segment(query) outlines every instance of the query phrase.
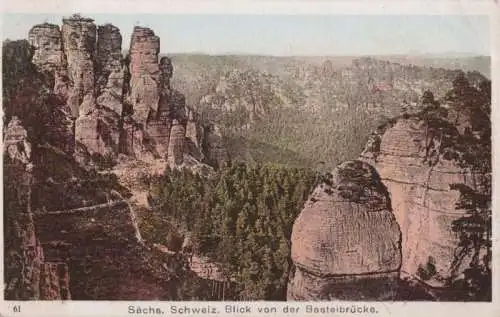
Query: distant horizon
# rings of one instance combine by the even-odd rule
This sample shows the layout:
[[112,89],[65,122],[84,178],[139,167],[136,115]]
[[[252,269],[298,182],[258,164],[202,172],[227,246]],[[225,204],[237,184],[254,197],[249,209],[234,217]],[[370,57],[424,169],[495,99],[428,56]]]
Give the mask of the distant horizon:
[[[320,55],[284,55],[262,54],[257,53],[235,52],[227,52],[213,53],[190,51],[192,52],[168,52],[166,53],[160,52],[160,56],[166,54],[173,55],[196,55],[211,56],[215,57],[220,56],[241,56],[264,57],[290,58],[297,57],[309,57],[313,58],[328,57],[400,57],[418,57],[441,58],[463,58],[486,57],[491,57],[491,53],[490,55],[467,52],[453,52],[431,53],[419,52],[397,53],[373,54],[369,53],[359,54],[342,54],[334,55],[336,54]],[[129,50],[122,50],[123,52],[127,52]]]
[[[336,15],[319,16],[309,15],[220,15],[170,14],[164,15],[144,14],[140,15],[120,14],[80,14],[92,18],[96,25],[111,23],[119,28],[122,36],[122,51],[128,51],[132,29],[138,25],[151,28],[160,39],[160,53],[176,55],[242,56],[303,57],[379,56],[448,57],[457,58],[491,56],[489,20],[488,16],[434,15],[409,16],[401,15],[374,16]],[[29,30],[36,24],[50,23],[61,26],[63,18],[72,14],[2,14],[2,40],[12,40],[27,39]]]

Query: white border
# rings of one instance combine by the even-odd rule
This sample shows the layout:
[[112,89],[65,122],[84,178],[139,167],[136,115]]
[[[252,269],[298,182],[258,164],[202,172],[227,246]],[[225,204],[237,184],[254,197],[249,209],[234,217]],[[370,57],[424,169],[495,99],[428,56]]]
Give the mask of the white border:
[[[182,1],[162,0],[82,0],[78,1],[64,0],[2,0],[2,13],[68,13],[79,12],[84,14],[101,13],[123,14],[128,13],[181,14],[333,14],[378,15],[382,14],[429,15],[452,14],[459,15],[489,15],[491,19],[491,59],[493,98],[492,118],[493,126],[493,202],[493,303],[399,302],[356,302],[357,305],[372,305],[378,310],[378,314],[352,314],[358,316],[460,316],[489,317],[500,316],[500,266],[500,254],[498,233],[500,229],[499,205],[500,189],[496,182],[500,161],[498,145],[500,141],[500,113],[498,107],[500,96],[500,87],[498,83],[500,71],[500,60],[497,52],[500,45],[500,6],[494,0],[488,1],[438,1],[434,0],[420,1],[378,1],[374,0],[350,1],[310,1],[306,0],[278,1],[257,0],[253,1],[236,1],[188,0]],[[166,313],[162,316],[178,316],[168,313],[171,305],[195,307],[217,307],[222,313],[216,316],[235,316],[231,313],[224,313],[224,306],[230,302],[139,302],[117,301],[23,302],[1,302],[0,303],[0,316],[46,316],[50,317],[67,316],[107,316],[156,316],[144,314],[128,314],[129,305],[153,306],[161,309]],[[307,303],[291,302],[237,302],[237,306],[252,305],[254,309],[251,314],[241,314],[248,316],[334,316],[344,314],[304,314]],[[301,310],[296,314],[262,314],[257,312],[257,307],[277,307],[279,312],[286,306],[300,306]],[[315,307],[340,305],[352,307],[352,302],[332,303],[314,302]],[[3,270],[0,274],[0,298],[3,298]],[[21,305],[21,313],[13,313],[13,305]],[[3,254],[3,233],[0,237],[0,253]],[[0,228],[3,228],[3,217],[0,217]],[[190,316],[194,314],[185,314],[180,316]],[[0,195],[3,198],[3,189]]]
[[42,6],[39,0],[3,0],[2,12],[33,13],[66,13],[70,12],[91,13],[131,13],[144,14],[148,13],[157,14],[165,13],[176,14],[186,13],[195,14],[357,14],[375,15],[380,14],[425,14],[429,15],[448,14],[482,14],[491,15],[497,6],[493,0],[472,0],[468,1],[458,0],[413,0],[409,1],[387,0],[356,0],[352,1],[342,0],[337,1],[325,0],[229,0],[141,0],[44,0]]

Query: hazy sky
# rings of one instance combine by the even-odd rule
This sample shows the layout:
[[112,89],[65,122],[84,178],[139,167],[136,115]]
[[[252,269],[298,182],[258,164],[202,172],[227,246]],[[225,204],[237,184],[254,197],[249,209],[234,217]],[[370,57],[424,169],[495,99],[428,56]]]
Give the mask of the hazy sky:
[[[403,54],[411,52],[428,53],[445,53],[454,52],[490,55],[490,43],[489,20],[487,16],[446,16],[442,15],[412,16],[391,15],[379,16],[368,15],[358,16],[335,15],[173,15],[129,15],[91,14],[97,24],[111,23],[119,27],[122,33],[124,50],[128,48],[131,32],[135,24],[152,28],[161,39],[161,53],[197,52],[210,54],[243,53],[269,55],[346,55],[369,54]],[[26,38],[29,30],[35,24],[46,22],[61,24],[62,15],[38,14],[4,14],[2,18],[2,39],[15,39]]]

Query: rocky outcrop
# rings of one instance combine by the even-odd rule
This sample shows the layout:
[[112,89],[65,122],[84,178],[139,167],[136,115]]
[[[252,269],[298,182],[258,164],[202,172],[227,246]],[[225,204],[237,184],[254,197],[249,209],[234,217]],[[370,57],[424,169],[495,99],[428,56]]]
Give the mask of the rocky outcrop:
[[197,160],[201,162],[205,160],[205,154],[203,151],[204,137],[203,132],[203,127],[198,123],[200,122],[197,113],[188,108],[187,113],[186,133],[185,144],[185,152],[193,157]]
[[42,72],[56,72],[64,65],[64,56],[62,46],[62,39],[59,26],[54,24],[44,23],[45,24],[36,25],[30,29],[28,37],[30,43],[34,49],[33,62]]
[[41,278],[42,284],[47,286],[40,289],[40,299],[47,300],[67,300],[71,299],[70,294],[70,278],[69,269],[67,263],[61,262],[46,262],[42,264],[41,271]]
[[174,120],[171,131],[169,144],[168,147],[168,160],[171,165],[179,165],[183,163],[184,146],[185,132],[185,127],[176,120]]
[[107,24],[99,26],[97,32],[98,36],[97,40],[96,69],[96,91],[97,97],[96,101],[98,106],[114,111],[118,116],[122,116],[124,83],[125,77],[125,69],[122,62],[122,37],[118,28],[111,24]]
[[96,109],[88,114],[78,117],[75,122],[75,129],[76,141],[84,145],[89,154],[96,153],[103,156],[108,155],[112,155],[118,153],[120,141],[121,129],[119,122],[120,118],[111,112],[104,109]]
[[288,300],[386,300],[394,298],[397,292],[397,285],[401,263],[401,232],[391,209],[391,202],[387,190],[373,167],[360,161],[348,161],[338,166],[332,174],[328,174],[312,193],[294,224],[291,239],[291,255],[295,268],[291,275],[288,290]]
[[68,104],[72,111],[74,117],[86,115],[95,109],[95,71],[94,67],[96,44],[97,37],[96,26],[92,19],[75,16],[63,19],[62,36],[63,48],[67,64],[67,69],[70,83],[68,93]]
[[[208,156],[203,154],[202,143],[203,135],[200,121],[186,105],[185,97],[169,85],[174,71],[171,59],[165,56],[159,58],[160,39],[151,29],[136,26],[132,34],[129,57],[122,57],[122,39],[119,29],[111,24],[102,25],[97,28],[92,19],[74,15],[63,20],[62,33],[57,25],[47,24],[38,25],[32,28],[29,35],[30,41],[35,50],[33,61],[40,71],[54,77],[54,91],[61,104],[58,108],[66,119],[59,129],[59,134],[67,136],[59,146],[66,148],[66,152],[73,153],[76,145],[75,156],[79,162],[88,162],[93,157],[115,157],[120,153],[128,154],[147,161],[156,158],[167,159],[170,147],[172,158],[168,160],[173,164],[181,164],[183,154],[192,155],[198,161],[202,161]],[[191,142],[185,143],[180,134],[182,130]],[[176,141],[170,146],[171,139]]]
[[462,184],[485,194],[489,176],[473,168],[481,159],[475,155],[470,163],[462,159],[468,157],[467,150],[475,145],[464,139],[464,132],[471,130],[472,117],[462,111],[448,110],[440,108],[429,111],[400,118],[391,122],[374,133],[361,156],[362,159],[374,165],[391,194],[394,213],[402,231],[403,243],[403,256],[402,273],[415,277],[432,286],[441,287],[451,280],[457,278],[470,263],[470,254],[454,265],[459,247],[459,235],[452,230],[453,222],[465,216],[466,211],[457,209],[457,203],[461,200],[459,191],[451,190],[451,184]]
[[[117,28],[108,24],[100,27],[98,32],[93,20],[77,16],[73,16],[63,20],[62,34],[70,82],[68,96],[68,103],[75,118],[75,141],[85,147],[86,151],[90,154],[108,155],[117,153],[119,148],[124,72],[121,65],[121,36]],[[96,39],[99,34],[99,41]]]
[[133,30],[130,47],[130,94],[129,98],[133,108],[133,119],[140,124],[145,125],[151,113],[155,115],[158,109],[160,93],[160,83],[161,75],[158,57],[160,46],[160,40],[151,29],[137,26]]
[[95,188],[100,183],[95,179],[84,178],[87,172],[74,163],[68,164],[60,155],[67,158],[66,154],[48,145],[35,147],[36,161],[32,153],[27,131],[21,126],[20,121],[15,118],[8,126],[5,137],[4,172],[5,223],[5,297],[10,300],[64,300],[68,299],[89,300],[107,300],[174,299],[182,274],[189,272],[182,259],[176,255],[168,256],[157,252],[144,244],[138,231],[134,213],[120,194],[113,190],[109,179],[107,187]]
[[28,134],[26,130],[22,125],[18,117],[14,116],[8,124],[5,132],[4,141],[4,152],[7,154],[9,159],[15,162],[18,162],[26,166],[27,171],[31,171],[32,167],[31,160],[31,144],[28,140]]
[[69,284],[69,278],[66,273],[68,267],[63,263],[57,263],[47,262],[44,256],[44,251],[36,235],[35,225],[31,205],[31,187],[34,180],[32,158],[32,149],[27,137],[27,133],[18,118],[14,117],[9,123],[5,132],[4,146],[4,210],[9,211],[4,214],[5,235],[4,248],[5,281],[6,285],[5,298],[9,300],[47,300],[70,299]]
[[49,102],[55,105],[52,116],[55,119],[49,123],[52,142],[69,154],[73,153],[74,149],[74,123],[71,109],[67,104],[69,81],[66,63],[66,58],[63,50],[62,37],[59,26],[47,23],[36,25],[30,30],[28,35],[30,44],[33,50],[33,54],[32,61],[38,70],[47,80],[47,86],[51,88],[55,96]]
[[[185,96],[170,87],[173,68],[171,60],[165,56],[158,61],[159,39],[150,29],[136,27],[132,36],[130,59],[122,57],[121,46],[122,39],[118,29],[110,23],[97,28],[92,19],[75,15],[63,20],[62,31],[57,25],[45,24],[34,26],[30,31],[23,61],[14,60],[39,84],[34,91],[48,91],[48,98],[42,102],[40,129],[26,129],[22,126],[23,118],[16,118],[17,112],[10,111],[11,122],[5,127],[4,151],[5,217],[6,230],[5,255],[6,299],[174,299],[183,273],[192,275],[178,253],[172,257],[157,252],[142,241],[134,215],[130,207],[118,191],[124,195],[128,192],[117,181],[113,174],[100,174],[91,168],[99,161],[109,166],[120,152],[146,161],[161,158],[165,160],[153,160],[156,165],[165,164],[166,159],[173,165],[206,166],[198,161],[188,155],[185,144],[187,119]],[[190,131],[199,130],[194,125],[200,124],[193,115],[190,122]],[[38,140],[33,149],[29,140]],[[184,164],[184,157],[188,158],[188,165]],[[192,135],[193,140],[203,137]]]

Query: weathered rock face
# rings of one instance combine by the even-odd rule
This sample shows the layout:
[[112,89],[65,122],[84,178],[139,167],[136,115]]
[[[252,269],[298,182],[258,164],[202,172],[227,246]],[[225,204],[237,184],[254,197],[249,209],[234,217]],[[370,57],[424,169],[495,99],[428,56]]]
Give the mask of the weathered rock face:
[[10,159],[14,161],[17,161],[22,164],[26,165],[27,169],[30,170],[29,164],[31,163],[31,145],[28,141],[28,135],[26,129],[22,126],[20,121],[18,117],[14,116],[8,124],[5,132],[4,143],[4,150]]
[[90,113],[95,107],[95,75],[94,66],[97,34],[95,25],[92,19],[76,17],[72,17],[63,19],[62,34],[64,51],[67,63],[67,67],[70,84],[68,92],[68,104],[72,111],[74,117]]
[[[456,205],[460,197],[459,191],[450,190],[450,185],[457,183],[466,185],[481,192],[481,185],[487,181],[489,175],[475,172],[471,165],[462,164],[448,154],[453,149],[454,143],[470,122],[464,115],[450,111],[447,116],[440,117],[441,121],[433,127],[428,119],[418,116],[411,116],[407,118],[401,118],[373,134],[360,158],[375,166],[391,194],[393,211],[402,230],[403,246],[403,256],[402,273],[418,277],[433,286],[444,286],[446,280],[456,278],[470,263],[470,257],[466,256],[457,268],[452,267],[459,241],[458,234],[452,231],[452,222],[464,216],[465,211],[457,209]],[[430,266],[434,267],[435,273],[428,277],[424,277],[418,272]],[[433,119],[440,118],[436,115],[431,115]],[[451,123],[452,129],[445,128]]]
[[116,155],[120,152],[145,160],[169,156],[171,165],[183,164],[187,116],[184,96],[170,87],[173,68],[169,58],[158,60],[159,40],[151,30],[137,27],[132,37],[130,65],[121,56],[121,36],[117,28],[109,24],[96,28],[93,20],[76,16],[63,20],[62,32],[57,26],[46,24],[35,26],[28,35],[35,51],[32,56],[27,42],[23,67],[31,61],[40,72],[32,71],[43,89],[54,89],[46,104],[50,104],[51,122],[42,122],[41,126],[47,127],[41,142],[32,148],[28,138],[34,139],[33,129],[25,130],[21,123],[24,119],[11,114],[12,120],[5,129],[4,158],[5,261],[6,298],[22,300],[54,299],[174,299],[180,283],[191,276],[180,254],[169,256],[156,252],[141,240],[134,214],[122,196],[113,190],[124,190],[112,177],[103,180],[93,171],[88,172],[88,166],[97,161],[99,156]]
[[296,270],[292,274],[288,288],[288,300],[384,300],[395,298],[401,263],[401,232],[392,211],[389,195],[374,168],[368,164],[360,161],[348,161],[338,166],[314,191],[293,225],[291,255]]
[[105,107],[113,111],[120,116],[122,115],[123,101],[123,91],[125,70],[122,64],[122,53],[121,49],[122,43],[122,38],[118,28],[110,24],[106,24],[98,27],[97,54],[96,70],[97,80],[96,84],[97,94],[97,104],[102,107]]
[[54,72],[60,68],[64,63],[64,57],[62,47],[62,39],[60,30],[58,25],[46,23],[45,24],[35,25],[29,32],[29,41],[35,51],[33,58],[33,63],[43,72]]
[[[4,218],[5,223],[4,242],[5,279],[6,285],[5,298],[9,300],[47,300],[70,299],[69,284],[69,278],[65,273],[68,267],[63,263],[50,263],[45,260],[43,250],[36,236],[35,225],[31,208],[31,186],[34,180],[32,171],[33,167],[31,153],[31,145],[28,141],[27,131],[22,126],[18,118],[14,117],[9,123],[5,135],[4,162],[4,208],[6,212]],[[54,272],[54,265],[59,269]]]
[[45,23],[33,27],[29,33],[29,41],[33,48],[33,55],[32,62],[38,68],[39,72],[49,78],[53,77],[53,81],[49,85],[53,85],[51,88],[56,96],[50,102],[56,104],[54,118],[60,117],[51,122],[51,129],[52,140],[59,147],[66,152],[70,154],[74,152],[74,133],[73,120],[70,107],[66,104],[68,95],[68,77],[65,57],[62,44],[62,37],[59,26],[51,24]]
[[160,76],[159,94],[157,111],[151,111],[148,117],[145,130],[147,139],[151,144],[155,156],[166,159],[167,158],[173,118],[175,118],[175,106],[172,102],[172,90],[170,86],[170,79],[172,76],[173,69],[170,58],[162,57],[159,64]]
[[48,300],[70,300],[70,278],[69,269],[67,264],[62,262],[46,262],[42,264],[41,271],[41,279],[42,283],[47,286],[40,289],[41,293],[41,299]]
[[168,146],[168,162],[173,165],[179,165],[183,163],[184,148],[185,130],[184,126],[176,120],[174,120],[171,131],[170,138]]
[[204,141],[203,129],[199,123],[200,121],[196,113],[190,109],[188,109],[187,112],[186,135],[186,139],[185,152],[192,156],[200,162],[205,160],[205,155],[202,150]]
[[53,262],[68,262],[71,279],[71,291],[75,298],[82,299],[112,299],[110,292],[117,292],[111,285],[98,285],[106,277],[99,274],[113,275],[113,279],[120,279],[116,274],[127,274],[124,272],[114,271],[120,264],[124,265],[130,261],[122,258],[138,241],[134,241],[135,229],[132,224],[128,207],[124,201],[117,201],[96,206],[79,208],[71,210],[40,212],[35,214],[36,229],[41,243],[45,250],[45,258]]
[[[115,156],[121,152],[147,161],[156,158],[166,158],[171,155],[170,163],[182,162],[183,151],[191,155],[199,162],[205,159],[202,149],[202,131],[200,123],[191,110],[187,109],[185,97],[179,92],[171,88],[170,83],[173,73],[173,66],[169,57],[159,58],[160,39],[151,29],[135,26],[132,36],[130,47],[130,58],[123,58],[121,49],[122,39],[119,29],[111,24],[101,25],[97,29],[92,19],[76,16],[63,19],[62,33],[57,25],[45,24],[34,26],[30,32],[30,43],[36,48],[33,60],[40,70],[54,76],[54,91],[62,103],[58,107],[66,119],[61,127],[53,127],[59,134],[68,136],[57,146],[64,148],[67,153],[74,153],[79,162],[90,162],[90,158],[97,154],[101,156]],[[190,141],[186,145],[180,134],[187,131]],[[214,155],[219,159],[227,153]],[[171,137],[175,142],[170,146]],[[177,120],[178,124],[173,124],[173,120]]]
[[155,155],[162,158],[167,158],[168,152],[171,133],[172,125],[170,118],[163,118],[156,120],[152,121],[147,124],[146,131],[149,139],[151,140]]
[[75,123],[75,129],[76,141],[84,145],[90,154],[95,153],[102,155],[109,155],[118,153],[121,132],[119,124],[119,119],[112,113],[103,109],[95,109],[92,113],[78,117]]
[[135,121],[141,124],[146,124],[151,112],[157,113],[160,93],[160,83],[161,75],[158,57],[160,45],[160,40],[151,29],[135,26],[132,35],[130,49],[130,101],[133,106],[134,112],[133,117]]
[[119,150],[123,104],[123,98],[125,70],[122,64],[122,57],[121,48],[122,38],[118,28],[110,24],[106,24],[98,27],[97,34],[97,43],[95,55],[95,70],[96,78],[95,85],[96,105],[98,109],[91,109],[85,114],[80,114],[75,123],[75,129],[76,141],[85,146],[87,151],[91,154],[96,153],[102,155],[116,155]]

